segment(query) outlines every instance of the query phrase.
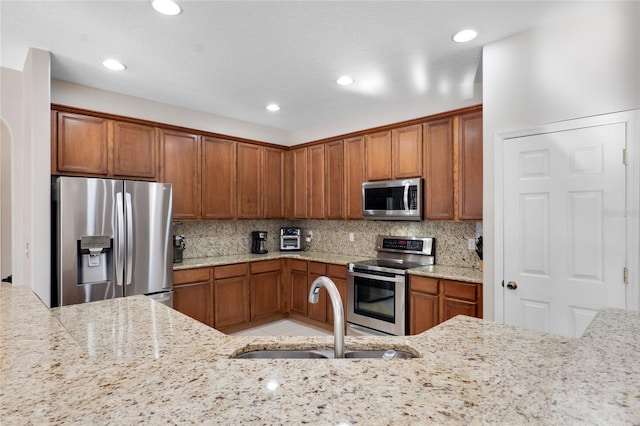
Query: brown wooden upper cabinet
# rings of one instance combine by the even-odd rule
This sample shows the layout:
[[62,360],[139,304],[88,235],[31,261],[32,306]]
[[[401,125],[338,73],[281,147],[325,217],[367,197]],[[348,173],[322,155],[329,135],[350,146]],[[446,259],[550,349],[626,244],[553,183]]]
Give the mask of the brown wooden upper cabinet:
[[391,160],[392,156],[392,147],[391,130],[372,134],[365,135],[366,179],[367,181],[392,179],[392,174]]
[[308,202],[307,193],[308,171],[307,161],[308,153],[308,149],[305,147],[292,150],[291,160],[292,162],[292,192],[293,198],[291,215],[293,219],[307,219],[307,208]]
[[160,129],[159,134],[162,152],[160,181],[173,184],[173,220],[197,220],[200,216],[200,189],[199,185],[200,173],[200,139],[198,135],[182,132]]
[[285,177],[285,150],[268,147],[264,147],[264,153],[263,208],[264,218],[270,219],[285,218],[285,201],[284,197]]
[[242,219],[258,219],[263,217],[263,184],[264,148],[257,145],[242,143],[237,143],[237,218]]
[[204,137],[202,143],[202,211],[201,215],[203,219],[234,219],[236,214],[236,141],[210,137]]
[[482,220],[482,111],[475,111],[466,114],[427,122],[423,125],[424,141],[425,212],[425,220]]
[[345,199],[345,219],[362,219],[362,184],[365,178],[365,146],[364,137],[356,137],[344,141],[344,177]]
[[474,112],[466,114],[460,116],[458,124],[458,153],[459,175],[458,197],[459,203],[459,219],[464,220],[482,220],[483,176],[483,139],[482,112]]
[[112,175],[120,177],[133,177],[149,179],[156,179],[157,175],[157,141],[154,128],[149,126],[117,121],[112,121],[110,124],[111,133],[113,137],[113,154],[111,158],[113,162]]
[[454,205],[454,169],[453,118],[445,118],[445,119],[424,123],[424,159],[425,168],[424,211],[425,219],[438,220],[453,220],[455,216]]
[[365,139],[366,149],[366,181],[422,177],[422,125],[413,125],[387,131],[366,135]]
[[325,145],[321,144],[308,147],[308,161],[307,165],[308,175],[308,179],[306,191],[306,195],[308,202],[308,219],[325,219]]
[[422,134],[422,125],[414,125],[392,130],[392,153],[393,157],[392,164],[392,179],[398,179],[420,177],[423,169],[422,162],[422,149],[423,145]]
[[325,199],[326,211],[325,217],[328,219],[342,219],[344,216],[343,203],[344,185],[343,187],[344,173],[344,158],[343,141],[336,141],[325,144],[325,160],[326,182],[326,195]]
[[103,118],[82,115],[64,112],[57,112],[57,167],[51,173],[72,173],[86,175],[108,175],[108,120]]
[[153,127],[79,114],[59,111],[54,114],[56,118],[52,158],[52,173],[91,176],[114,177],[156,180],[158,175],[157,148],[157,141]]

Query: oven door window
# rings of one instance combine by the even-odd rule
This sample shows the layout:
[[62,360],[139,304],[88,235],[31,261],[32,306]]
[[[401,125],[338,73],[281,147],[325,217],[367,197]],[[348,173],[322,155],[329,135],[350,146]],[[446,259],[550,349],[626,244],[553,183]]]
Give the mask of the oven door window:
[[374,318],[391,323],[395,323],[395,283],[367,278],[357,277],[354,281],[354,312],[357,314]]

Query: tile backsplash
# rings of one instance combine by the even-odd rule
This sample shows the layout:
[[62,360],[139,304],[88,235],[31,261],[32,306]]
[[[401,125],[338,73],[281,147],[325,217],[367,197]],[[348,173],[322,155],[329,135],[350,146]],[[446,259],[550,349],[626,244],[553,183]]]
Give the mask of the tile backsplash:
[[[279,251],[279,229],[285,225],[303,228],[303,247],[319,252],[370,257],[375,257],[375,235],[389,235],[432,237],[436,238],[436,264],[475,268],[479,268],[479,259],[474,250],[467,250],[467,240],[479,236],[483,227],[473,222],[410,222],[313,220],[294,221],[280,220],[230,220],[220,221],[185,222],[175,226],[175,234],[185,235],[186,245],[183,258],[211,257],[249,253],[251,248],[251,231],[268,231],[267,247],[269,251]],[[307,230],[313,231],[312,243],[305,243],[304,238]],[[349,233],[353,233],[354,241],[349,241]]]

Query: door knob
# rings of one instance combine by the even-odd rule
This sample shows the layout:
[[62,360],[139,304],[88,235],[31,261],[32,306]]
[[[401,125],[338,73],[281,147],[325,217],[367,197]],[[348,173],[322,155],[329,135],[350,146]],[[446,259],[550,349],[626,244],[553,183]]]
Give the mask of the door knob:
[[517,289],[517,282],[513,281],[509,281],[507,284],[507,288],[511,290],[513,290]]

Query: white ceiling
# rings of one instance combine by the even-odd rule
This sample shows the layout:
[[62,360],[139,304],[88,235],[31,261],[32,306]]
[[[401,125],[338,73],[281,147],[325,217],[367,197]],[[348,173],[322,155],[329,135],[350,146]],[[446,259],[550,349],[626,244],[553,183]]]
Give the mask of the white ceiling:
[[[148,1],[0,1],[1,66],[21,70],[29,46],[51,51],[53,78],[294,132],[347,120],[358,122],[364,117],[380,117],[378,125],[425,115],[436,105],[470,106],[482,98],[480,94],[482,45],[566,16],[592,6],[592,2],[524,1],[314,1],[179,1],[184,11],[176,17],[161,16],[151,8]],[[469,27],[479,31],[479,37],[466,45],[450,41],[454,32]],[[126,63],[127,70],[117,73],[103,68],[101,62],[109,56]],[[334,82],[342,74],[350,74],[356,82],[346,88]],[[282,109],[275,113],[266,110],[265,105],[272,102],[278,103]]]

